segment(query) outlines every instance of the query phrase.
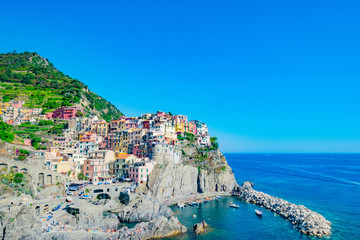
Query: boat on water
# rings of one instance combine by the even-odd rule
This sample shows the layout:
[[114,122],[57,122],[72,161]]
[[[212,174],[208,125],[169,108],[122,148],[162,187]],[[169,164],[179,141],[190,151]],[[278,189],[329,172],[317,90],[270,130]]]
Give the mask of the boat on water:
[[230,203],[230,207],[235,208],[239,208],[239,205],[237,205],[234,203]]
[[255,214],[258,216],[262,217],[263,215],[263,210],[259,209],[255,209]]
[[200,204],[197,202],[190,202],[189,205],[192,206]]

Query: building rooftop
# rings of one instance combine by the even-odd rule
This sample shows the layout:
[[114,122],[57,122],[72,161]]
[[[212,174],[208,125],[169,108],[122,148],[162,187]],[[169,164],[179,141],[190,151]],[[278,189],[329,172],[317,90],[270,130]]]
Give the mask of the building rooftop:
[[115,158],[118,159],[125,159],[131,156],[135,156],[132,154],[120,154]]

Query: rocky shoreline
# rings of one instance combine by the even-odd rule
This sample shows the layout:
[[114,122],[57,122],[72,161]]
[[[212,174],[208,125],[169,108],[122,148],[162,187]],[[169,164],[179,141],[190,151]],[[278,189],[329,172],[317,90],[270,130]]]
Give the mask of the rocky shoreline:
[[243,183],[239,190],[239,198],[247,202],[255,204],[268,209],[289,220],[300,232],[308,235],[320,237],[330,235],[331,233],[331,223],[327,220],[321,215],[301,205],[297,205],[276,197],[271,196],[262,192],[254,190],[251,183],[247,181]]

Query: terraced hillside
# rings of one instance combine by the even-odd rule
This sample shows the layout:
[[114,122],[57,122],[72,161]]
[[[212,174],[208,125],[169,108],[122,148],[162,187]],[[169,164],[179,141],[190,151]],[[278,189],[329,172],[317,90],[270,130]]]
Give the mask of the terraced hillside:
[[123,115],[115,106],[103,98],[90,91],[87,86],[78,80],[71,78],[55,68],[51,62],[36,53],[25,52],[23,53],[14,53],[0,54],[0,101],[5,102],[13,100],[25,100],[25,107],[42,107],[44,112],[50,112],[61,106],[75,106],[83,108],[87,115],[94,113],[108,122]]

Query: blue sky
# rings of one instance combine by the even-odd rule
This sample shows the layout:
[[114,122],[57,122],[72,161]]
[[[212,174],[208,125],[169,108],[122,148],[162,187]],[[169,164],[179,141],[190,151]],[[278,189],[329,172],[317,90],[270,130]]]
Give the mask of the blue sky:
[[212,135],[218,136],[223,152],[360,152],[360,57],[360,1],[232,1],[30,1],[7,1],[2,4],[2,28],[0,32],[0,51],[34,51],[51,60],[58,69],[88,85],[90,89],[109,100],[128,116],[159,110],[188,115],[192,119],[198,119],[208,123]]

